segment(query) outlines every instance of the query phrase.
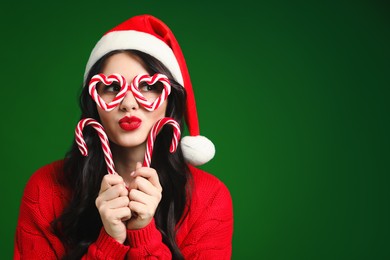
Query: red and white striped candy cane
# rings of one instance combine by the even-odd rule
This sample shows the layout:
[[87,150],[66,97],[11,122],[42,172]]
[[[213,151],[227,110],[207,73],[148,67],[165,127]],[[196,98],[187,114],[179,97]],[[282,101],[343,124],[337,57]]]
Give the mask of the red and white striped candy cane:
[[[169,79],[165,75],[156,73],[158,74],[154,74],[151,78],[150,76],[146,74],[142,74],[135,77],[130,85],[130,88],[133,94],[136,99],[143,107],[149,111],[153,111],[157,109],[167,98],[171,91],[171,87]],[[154,101],[153,102],[149,102],[142,94],[139,90],[139,85],[141,82],[145,82],[149,85],[153,85],[157,82],[161,82],[163,84],[164,88],[162,91],[161,95]]]
[[173,129],[173,134],[172,141],[170,147],[170,152],[172,153],[176,151],[178,143],[180,139],[181,133],[179,124],[173,119],[168,117],[165,117],[156,122],[153,126],[148,136],[146,150],[143,165],[145,167],[150,167],[154,144],[155,139],[158,134],[165,125],[168,124],[172,125]]
[[[107,76],[103,74],[97,74],[91,78],[89,85],[89,93],[93,99],[97,104],[100,107],[106,111],[110,111],[114,109],[124,98],[128,89],[128,86],[127,82],[124,77],[119,74],[114,74]],[[120,90],[118,93],[111,102],[107,104],[100,96],[96,89],[96,85],[100,82],[101,82],[107,86],[113,84],[111,83],[118,82],[120,85]]]
[[100,123],[95,120],[91,118],[87,118],[79,121],[75,130],[75,139],[77,144],[80,151],[83,156],[88,156],[88,149],[84,139],[83,134],[82,132],[85,126],[89,125],[93,127],[97,132],[101,142],[102,149],[104,153],[104,156],[107,167],[107,170],[109,174],[116,174],[116,173],[109,144],[109,141],[103,127]]

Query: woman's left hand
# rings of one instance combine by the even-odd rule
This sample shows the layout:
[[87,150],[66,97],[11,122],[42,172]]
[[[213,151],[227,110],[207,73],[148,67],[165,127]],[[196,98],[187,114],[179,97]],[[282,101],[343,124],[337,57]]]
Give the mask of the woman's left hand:
[[157,173],[153,168],[143,167],[141,163],[137,163],[136,169],[131,175],[133,178],[128,187],[129,189],[129,207],[131,211],[132,215],[131,219],[127,223],[127,229],[140,229],[147,226],[153,218],[157,208],[161,200],[162,196],[162,190]]

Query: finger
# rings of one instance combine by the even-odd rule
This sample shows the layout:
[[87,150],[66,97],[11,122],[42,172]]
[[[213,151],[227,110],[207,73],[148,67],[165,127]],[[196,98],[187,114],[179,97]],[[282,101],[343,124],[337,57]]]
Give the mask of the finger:
[[144,178],[150,181],[154,187],[155,186],[157,188],[162,190],[162,189],[158,176],[157,171],[156,173],[155,169],[146,167],[141,167],[137,169],[132,173],[132,177],[135,178],[139,176]]
[[104,214],[103,215],[108,221],[110,223],[115,223],[119,220],[121,221],[125,221],[131,218],[131,209],[128,207],[124,207],[120,208],[108,211]]
[[129,176],[134,176],[135,175],[135,171],[143,167],[142,164],[143,163],[137,162],[135,168],[135,170],[129,174],[131,175]]
[[120,183],[124,183],[123,179],[120,175],[116,174],[106,174],[103,178],[101,184],[100,192],[103,192],[112,186]]
[[142,163],[141,162],[137,162],[136,165],[136,170],[140,168],[142,168]]
[[132,215],[131,212],[130,208],[127,206],[125,207],[123,207],[119,209],[117,209],[117,215],[118,213],[117,217],[122,221],[126,221],[130,219]]
[[139,217],[143,218],[148,217],[153,217],[154,215],[155,210],[150,210],[148,206],[142,203],[135,201],[130,201],[129,205],[129,209]]
[[95,201],[95,204],[98,209],[100,208],[110,201],[119,197],[128,197],[128,191],[124,184],[118,184],[116,185],[111,187],[103,192],[101,192],[98,196]]
[[124,207],[128,207],[130,200],[128,196],[122,196],[117,198],[116,198],[112,200],[108,201],[107,202],[105,206],[106,208],[111,209],[116,209]]
[[111,200],[118,197],[124,196],[128,196],[128,191],[126,187],[123,183],[120,183],[110,187],[106,190],[105,191],[100,193],[99,196],[101,196],[103,200],[107,200],[105,201]]
[[132,189],[129,194],[129,199],[130,201],[134,201],[147,205],[151,206],[155,208],[157,207],[160,200],[160,198],[152,196],[138,190]]
[[142,177],[140,177],[138,176],[130,182],[129,187],[129,189],[130,191],[134,189],[141,191],[147,194],[152,196],[156,196],[159,194],[161,194],[161,189],[158,188],[152,185],[152,183],[148,180]]

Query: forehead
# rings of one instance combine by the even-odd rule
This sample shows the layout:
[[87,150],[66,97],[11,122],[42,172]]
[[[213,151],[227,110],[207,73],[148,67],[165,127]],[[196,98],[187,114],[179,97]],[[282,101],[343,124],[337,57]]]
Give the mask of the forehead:
[[102,73],[106,75],[110,75],[116,73],[118,73],[123,76],[127,79],[133,79],[136,75],[148,73],[142,61],[138,57],[133,55],[129,53],[118,53],[111,56],[106,60],[104,65],[102,69]]

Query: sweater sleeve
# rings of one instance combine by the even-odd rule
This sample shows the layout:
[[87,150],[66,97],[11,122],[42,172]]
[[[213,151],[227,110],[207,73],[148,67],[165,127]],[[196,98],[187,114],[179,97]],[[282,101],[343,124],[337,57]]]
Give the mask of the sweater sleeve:
[[[232,199],[229,191],[225,185],[214,176],[198,169],[191,168],[194,174],[194,192],[192,197],[188,215],[184,218],[176,239],[179,247],[185,259],[215,259],[224,260],[231,259],[232,247],[233,225],[233,212]],[[130,259],[173,259],[169,248],[162,241],[162,235],[156,227],[154,219],[149,225],[142,229],[136,230],[127,230],[127,237],[130,248],[127,257]]]
[[157,228],[154,219],[147,226],[141,229],[137,230],[127,230],[127,238],[130,248],[128,255],[128,259],[172,259],[171,253],[169,249],[162,241],[162,235]]
[[195,182],[195,192],[189,213],[187,223],[183,224],[181,236],[185,236],[179,246],[183,254],[185,259],[231,259],[232,247],[233,225],[233,210],[232,199],[229,191],[223,183],[213,176],[201,179],[202,181]]
[[129,249],[129,247],[125,245],[119,243],[106,233],[103,227],[96,242],[91,244],[88,249],[88,252],[82,258],[83,260],[104,259],[116,260],[117,259],[124,259]]
[[[43,167],[33,174],[25,188],[21,203],[18,221],[16,229],[14,249],[14,259],[59,259],[63,256],[65,251],[62,243],[58,237],[54,234],[51,227],[51,223],[63,208],[63,202],[62,193],[60,189],[56,184],[54,171],[57,169],[52,165]],[[118,243],[102,230],[98,238],[94,243],[90,245],[87,253],[82,259],[124,259],[130,247]]]

